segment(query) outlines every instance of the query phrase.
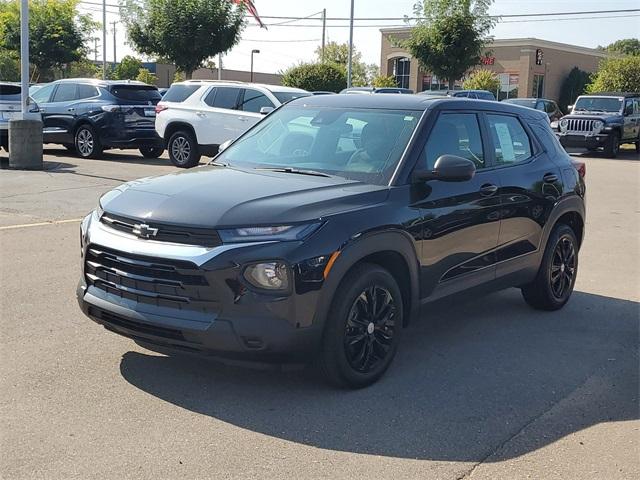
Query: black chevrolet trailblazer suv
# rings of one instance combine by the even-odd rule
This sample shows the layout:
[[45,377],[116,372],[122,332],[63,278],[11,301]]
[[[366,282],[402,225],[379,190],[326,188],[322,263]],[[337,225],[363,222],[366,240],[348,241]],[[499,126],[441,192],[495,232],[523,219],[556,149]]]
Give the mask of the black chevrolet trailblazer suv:
[[82,273],[76,296],[83,311],[91,319],[149,349],[165,353],[182,352],[239,359],[316,362],[329,380],[338,385],[361,388],[380,378],[395,356],[404,329],[435,299],[481,287],[497,288],[518,287],[532,308],[558,310],[569,300],[575,283],[584,228],[585,211],[583,178],[554,136],[545,113],[508,104],[465,99],[431,99],[415,95],[334,95],[300,98],[282,106],[221,151],[211,164],[183,172],[129,182],[102,196],[98,206],[81,224]]
[[104,150],[111,148],[127,149],[132,148],[138,149],[145,158],[158,158],[164,150],[163,140],[155,132],[155,106],[161,98],[157,87],[134,81],[124,81],[85,79],[66,79],[56,81],[39,88],[32,93],[32,97],[39,106],[42,115],[44,143],[55,143],[62,144],[70,150],[85,158],[99,158]]
[[640,93],[601,93],[597,94],[579,96],[572,108],[572,113],[563,117],[559,123],[559,137],[562,145],[567,148],[585,148],[591,151],[602,149],[607,157],[614,158],[618,156],[620,144],[635,144],[636,151],[640,153]]

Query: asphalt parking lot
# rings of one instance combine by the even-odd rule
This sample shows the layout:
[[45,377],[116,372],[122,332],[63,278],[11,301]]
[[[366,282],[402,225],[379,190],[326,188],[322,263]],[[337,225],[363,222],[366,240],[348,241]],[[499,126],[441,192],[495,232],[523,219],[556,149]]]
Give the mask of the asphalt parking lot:
[[529,309],[514,289],[479,298],[441,302],[426,309],[421,320],[413,323],[389,372],[378,384],[360,391],[338,391],[326,386],[312,370],[268,371],[226,366],[187,358],[171,358],[151,353],[91,322],[80,313],[74,295],[79,273],[78,231],[80,218],[95,206],[100,195],[125,180],[177,171],[165,157],[146,161],[134,151],[108,153],[103,160],[84,160],[69,156],[64,149],[46,148],[44,172],[8,171],[6,153],[0,152],[0,329],[0,477],[4,479],[346,478],[471,479],[627,479],[640,477],[639,347],[640,284],[640,155],[628,149],[616,160],[578,155],[587,164],[588,218],[576,290],[565,310],[548,314]]

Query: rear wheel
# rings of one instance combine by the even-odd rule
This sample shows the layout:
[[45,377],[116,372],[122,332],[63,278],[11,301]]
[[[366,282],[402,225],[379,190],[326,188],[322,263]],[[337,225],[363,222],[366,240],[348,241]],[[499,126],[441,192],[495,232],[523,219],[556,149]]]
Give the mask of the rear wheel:
[[83,158],[99,158],[103,151],[103,148],[99,139],[94,129],[89,125],[82,125],[76,130],[75,141],[75,150],[78,155]]
[[199,152],[197,143],[192,134],[186,131],[179,131],[172,134],[169,140],[168,145],[169,156],[172,163],[176,166],[182,168],[189,168],[198,164],[200,160],[201,156]]
[[576,281],[578,266],[578,243],[574,232],[568,225],[558,224],[554,228],[548,240],[542,262],[536,277],[533,282],[523,287],[522,292],[525,301],[534,308],[544,310],[557,310],[563,307],[570,298]]
[[609,158],[616,158],[618,154],[620,146],[620,136],[618,132],[613,132],[610,136],[606,145],[604,149],[605,155]]
[[635,143],[636,153],[640,153],[640,141],[636,141]]
[[164,149],[160,147],[143,147],[139,149],[140,153],[146,158],[152,159],[160,157],[164,151]]
[[342,282],[332,302],[326,322],[320,359],[320,367],[327,380],[337,386],[355,388],[360,388],[372,384],[382,376],[391,363],[395,355],[402,328],[403,318],[403,308],[401,292],[394,278],[387,270],[373,264],[363,264],[350,271]]

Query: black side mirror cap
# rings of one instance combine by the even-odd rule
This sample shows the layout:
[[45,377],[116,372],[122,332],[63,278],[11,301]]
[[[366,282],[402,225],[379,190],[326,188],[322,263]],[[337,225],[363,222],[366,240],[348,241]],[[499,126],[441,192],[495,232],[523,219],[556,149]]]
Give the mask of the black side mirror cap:
[[435,162],[434,169],[430,171],[422,170],[416,170],[412,175],[412,182],[417,183],[433,180],[437,180],[447,182],[459,182],[471,180],[474,177],[476,170],[475,164],[469,160],[459,156],[446,154],[439,157]]

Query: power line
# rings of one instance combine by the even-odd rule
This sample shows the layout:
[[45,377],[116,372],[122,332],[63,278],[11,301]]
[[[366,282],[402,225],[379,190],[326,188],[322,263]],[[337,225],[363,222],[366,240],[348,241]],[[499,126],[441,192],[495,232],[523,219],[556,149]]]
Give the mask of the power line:
[[242,41],[258,42],[265,43],[288,43],[309,42],[318,42],[322,39],[305,39],[283,40],[268,40],[248,39],[242,38]]

